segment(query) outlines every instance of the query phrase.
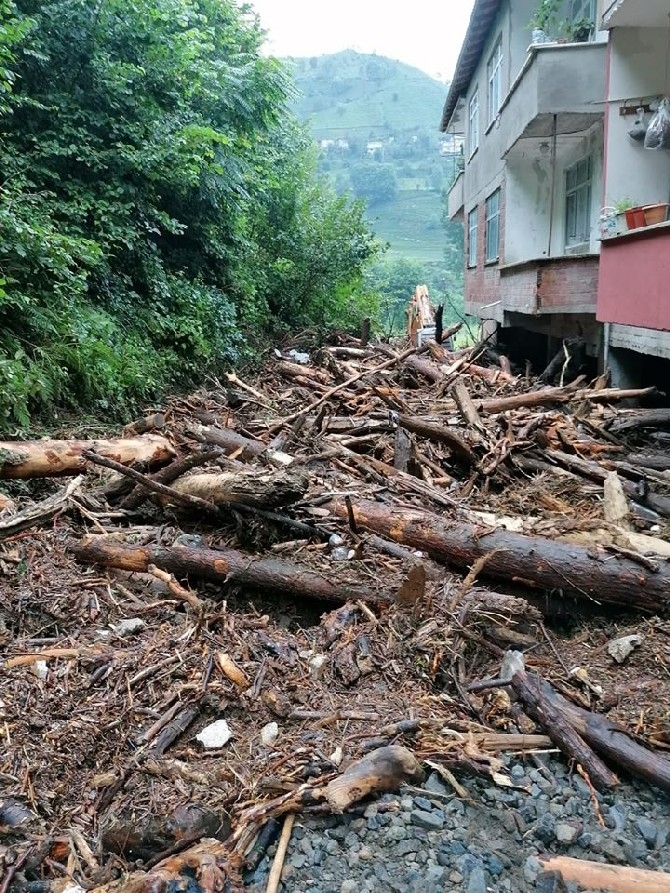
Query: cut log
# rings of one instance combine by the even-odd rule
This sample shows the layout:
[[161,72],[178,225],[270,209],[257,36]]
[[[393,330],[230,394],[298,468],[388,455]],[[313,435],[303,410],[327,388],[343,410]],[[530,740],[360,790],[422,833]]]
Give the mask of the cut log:
[[0,520],[0,541],[32,527],[39,526],[53,519],[56,515],[67,507],[73,494],[79,490],[84,480],[84,476],[82,475],[69,482],[67,487],[55,494],[14,514]]
[[[597,462],[556,450],[553,450],[544,454],[551,461],[555,461],[566,469],[593,481],[604,484],[609,471]],[[665,517],[670,517],[670,497],[661,494],[648,492],[641,494],[634,483],[624,480],[619,480],[624,492],[630,499],[646,506]]]
[[[357,526],[426,552],[435,559],[461,569],[468,568],[481,557],[488,556],[480,575],[518,584],[566,594],[597,604],[616,606],[654,613],[667,607],[670,597],[670,567],[661,563],[657,572],[653,572],[626,558],[612,555],[603,549],[581,547],[536,536],[529,536],[500,529],[489,529],[462,521],[450,522],[433,513],[394,507],[361,500],[353,504]],[[328,505],[335,516],[347,519],[347,509],[343,499],[333,499]]]
[[467,466],[476,465],[476,457],[471,447],[461,436],[445,426],[430,422],[414,416],[400,415],[397,423],[403,428],[433,441],[444,444],[450,449],[456,459]]
[[285,453],[269,448],[267,444],[260,440],[255,440],[243,436],[231,429],[212,426],[198,426],[190,427],[190,432],[201,441],[220,447],[228,454],[238,453],[238,457],[247,460],[265,455],[270,463],[279,467],[290,465],[293,461],[293,457]]
[[[215,460],[220,455],[218,449],[191,453],[191,454],[175,460],[150,477],[153,482],[164,484],[170,484],[186,472]],[[138,482],[131,492],[126,495],[118,506],[125,510],[134,510],[140,507],[149,497],[150,491]]]
[[582,766],[595,788],[602,791],[611,789],[618,784],[618,779],[577,733],[552,700],[545,693],[547,686],[541,689],[539,678],[520,669],[512,676],[511,686],[519,699],[527,715],[537,722],[562,752]]
[[595,751],[611,764],[666,791],[670,791],[670,758],[655,752],[636,741],[625,728],[602,715],[591,712],[577,706],[554,690],[546,681],[537,679],[537,683],[543,692],[554,704],[564,718],[589,745]]
[[[273,508],[290,504],[298,500],[306,493],[309,481],[308,474],[303,470],[253,470],[240,472],[208,473],[193,474],[181,478],[173,483],[172,489],[183,495],[194,496],[208,501],[215,505],[240,504],[262,508]],[[170,502],[168,497],[160,496],[156,499],[163,504]]]
[[0,478],[21,479],[79,474],[85,470],[86,462],[82,455],[83,451],[93,451],[125,465],[155,466],[164,464],[175,456],[175,451],[167,439],[161,436],[148,434],[143,436],[114,440],[83,441],[79,440],[0,441]]
[[626,457],[629,464],[639,466],[643,468],[649,468],[661,471],[670,470],[670,456],[666,455],[657,455],[631,454]]
[[147,572],[149,565],[155,565],[173,574],[179,579],[191,576],[231,586],[251,588],[283,594],[298,599],[308,597],[333,603],[361,600],[365,602],[390,602],[393,598],[380,591],[375,591],[368,587],[351,583],[349,579],[339,579],[333,567],[326,576],[307,567],[274,558],[258,559],[232,549],[215,550],[185,546],[164,547],[152,546],[137,547],[125,546],[103,535],[89,535],[71,548],[79,561],[135,572]]
[[559,872],[565,881],[576,883],[583,889],[609,891],[609,893],[670,893],[670,873],[666,873],[619,865],[612,865],[565,856],[551,856],[547,855],[538,857],[543,870]]
[[636,413],[629,416],[623,416],[614,420],[609,429],[612,433],[617,434],[623,431],[631,430],[637,428],[656,428],[670,426],[670,409],[665,408],[636,412]]
[[451,390],[460,412],[467,424],[477,429],[481,429],[481,420],[473,401],[465,384],[461,379],[457,379],[452,386]]

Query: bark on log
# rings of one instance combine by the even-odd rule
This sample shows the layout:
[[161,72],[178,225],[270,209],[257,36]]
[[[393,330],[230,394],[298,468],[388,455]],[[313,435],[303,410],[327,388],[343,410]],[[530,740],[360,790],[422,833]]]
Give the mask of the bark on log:
[[[240,504],[261,508],[274,508],[290,504],[298,500],[306,493],[309,481],[308,474],[303,470],[254,470],[240,472],[200,473],[182,477],[173,483],[172,489],[183,495],[194,496],[208,501],[215,505]],[[159,496],[156,500],[165,506],[169,501],[169,497]]]
[[388,602],[392,599],[363,585],[352,584],[349,580],[338,580],[334,569],[330,569],[327,577],[309,568],[279,559],[255,559],[248,555],[232,549],[213,550],[183,546],[166,547],[148,546],[140,547],[124,546],[103,535],[89,535],[71,548],[79,561],[135,572],[146,572],[152,564],[173,574],[179,579],[191,576],[233,586],[252,588],[280,593],[293,598],[309,597],[333,603],[361,600],[365,602]]
[[633,415],[615,419],[613,423],[609,426],[609,430],[614,434],[638,428],[651,428],[664,427],[670,425],[670,409],[664,408],[660,408],[637,413]]
[[582,889],[605,890],[611,893],[670,893],[670,873],[666,873],[632,867],[606,864],[564,856],[540,856],[539,861],[544,871],[558,871],[565,881],[577,883]]
[[[566,469],[593,481],[604,484],[608,470],[595,461],[586,459],[556,450],[544,453],[550,461],[554,461]],[[646,506],[666,517],[670,517],[670,497],[660,494],[648,492],[643,496],[632,482],[625,480],[621,480],[622,489],[630,499]]]
[[455,458],[467,466],[472,466],[476,464],[477,459],[470,445],[459,435],[442,425],[425,421],[417,417],[406,415],[399,415],[398,424],[403,428],[433,441],[444,444],[451,450]]
[[631,737],[627,730],[603,715],[584,710],[562,696],[543,680],[539,680],[540,689],[555,704],[565,719],[591,747],[611,764],[666,791],[670,791],[670,759],[644,746]]
[[175,456],[175,451],[166,438],[150,434],[133,438],[91,441],[71,440],[10,441],[0,442],[0,478],[21,479],[52,476],[77,475],[86,469],[86,462],[82,456],[83,451],[91,450],[125,465],[138,464],[143,466],[164,464]]
[[511,686],[518,697],[526,714],[536,721],[549,736],[559,749],[570,758],[576,760],[586,772],[595,788],[602,791],[615,787],[619,783],[617,778],[585,742],[564,717],[553,701],[545,693],[547,686],[541,688],[539,678],[520,669],[512,676]]
[[247,460],[265,455],[270,463],[279,467],[289,465],[294,461],[293,457],[283,452],[271,449],[265,442],[248,438],[231,429],[212,426],[192,426],[190,431],[195,437],[203,442],[220,447],[228,454],[239,451],[238,458]]
[[[670,599],[670,567],[660,564],[657,572],[653,572],[626,558],[613,555],[603,549],[581,547],[536,536],[530,536],[498,529],[492,530],[461,521],[450,522],[433,513],[394,507],[361,500],[353,504],[357,525],[401,543],[426,552],[435,559],[461,569],[467,568],[485,555],[487,559],[480,576],[515,582],[519,585],[563,592],[592,603],[616,606],[648,612],[657,612],[667,607]],[[335,516],[346,519],[347,509],[343,499],[334,499],[328,505]]]

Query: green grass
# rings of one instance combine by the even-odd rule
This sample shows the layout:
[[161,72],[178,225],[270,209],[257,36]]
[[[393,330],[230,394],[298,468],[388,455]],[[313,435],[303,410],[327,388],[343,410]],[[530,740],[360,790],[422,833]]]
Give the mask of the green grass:
[[445,234],[441,222],[443,200],[440,194],[434,191],[422,190],[400,190],[394,201],[369,209],[367,216],[380,240],[389,242],[391,246],[388,252],[388,257],[404,257],[421,261],[439,261],[443,259],[445,250]]

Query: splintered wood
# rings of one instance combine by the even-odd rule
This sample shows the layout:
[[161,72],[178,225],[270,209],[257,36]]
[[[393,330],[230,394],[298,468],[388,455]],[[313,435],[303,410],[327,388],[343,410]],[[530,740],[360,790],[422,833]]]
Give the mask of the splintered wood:
[[[142,893],[172,883],[203,891],[239,887],[241,870],[269,843],[269,825],[283,820],[287,840],[295,812],[345,811],[360,798],[418,782],[429,767],[461,793],[460,770],[486,774],[497,784],[505,771],[497,754],[557,747],[595,788],[612,788],[622,769],[670,791],[670,728],[666,677],[670,590],[670,470],[661,449],[669,416],[654,388],[623,391],[581,378],[557,386],[520,376],[485,343],[460,352],[413,340],[431,314],[427,293],[417,292],[409,315],[412,343],[394,346],[340,336],[330,344],[271,353],[260,374],[228,373],[224,384],[153,408],[116,438],[0,443],[0,472],[6,492],[0,499],[0,723],[6,755],[0,774],[0,823],[10,827],[19,852],[9,878],[40,882],[55,893],[63,877],[88,889]],[[113,880],[118,863],[130,870],[139,858],[145,864],[123,880]],[[566,877],[589,876],[589,868],[565,864]],[[571,620],[569,632],[551,632],[554,618]],[[31,499],[24,479],[42,477]]]

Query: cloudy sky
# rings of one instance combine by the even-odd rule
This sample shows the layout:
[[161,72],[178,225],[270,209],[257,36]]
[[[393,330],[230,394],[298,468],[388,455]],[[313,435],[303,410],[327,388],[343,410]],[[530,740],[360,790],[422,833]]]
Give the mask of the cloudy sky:
[[412,0],[405,2],[390,0],[251,0],[269,37],[267,50],[276,56],[309,56],[333,53],[349,48],[366,53],[377,53],[420,68],[432,76],[446,81],[452,75],[474,0]]

